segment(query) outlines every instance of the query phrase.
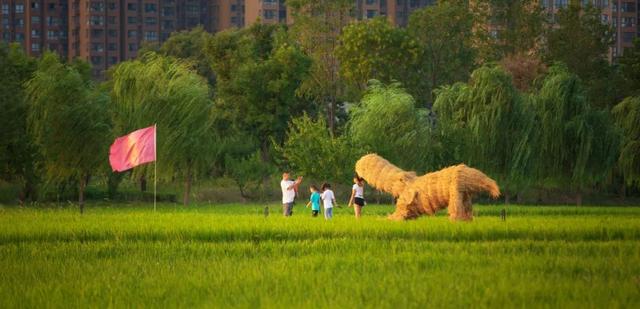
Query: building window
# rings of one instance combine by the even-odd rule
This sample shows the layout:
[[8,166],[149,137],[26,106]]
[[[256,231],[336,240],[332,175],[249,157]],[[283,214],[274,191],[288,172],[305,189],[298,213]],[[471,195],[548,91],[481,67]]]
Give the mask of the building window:
[[34,38],[36,38],[40,37],[40,31],[38,30],[32,30],[31,32],[31,36]]
[[90,19],[89,24],[92,25],[104,25],[104,16],[90,16]]
[[137,11],[137,4],[133,3],[128,3],[127,5],[127,9],[130,11]]
[[366,4],[369,5],[371,5],[376,4],[376,0],[366,0]]
[[273,10],[265,10],[264,13],[264,18],[267,19],[273,19],[275,16],[275,11]]
[[[2,28],[8,29],[9,27],[9,20],[8,18],[4,18],[1,20],[2,24]],[[6,32],[4,33],[9,33],[7,32]]]
[[15,21],[16,28],[17,27],[23,27],[24,25],[24,19],[22,18],[17,18]]
[[103,12],[104,10],[104,3],[100,2],[92,2],[90,7],[92,12]]
[[189,14],[198,14],[200,13],[200,9],[199,6],[195,5],[187,5],[186,8],[186,12]]
[[108,30],[108,36],[111,37],[116,37],[117,35],[117,31],[112,29]]
[[35,24],[40,24],[40,17],[38,16],[31,16],[31,21],[32,25]]
[[157,11],[156,4],[150,3],[146,3],[144,4],[145,12],[149,13],[150,12],[155,12]]
[[99,65],[102,64],[102,57],[100,56],[91,56],[91,63],[95,65]]
[[41,51],[40,50],[40,44],[38,43],[32,43],[31,46],[31,50],[35,52]]
[[50,17],[47,18],[47,24],[50,26],[60,25],[61,24],[61,20],[59,18],[50,16]]
[[136,38],[137,36],[137,31],[135,30],[128,30],[127,35],[130,38]]
[[104,51],[104,47],[103,44],[98,43],[94,43],[93,45],[92,43],[92,51],[98,52],[102,52]]
[[50,11],[54,11],[56,8],[56,4],[54,3],[49,3],[48,7]]
[[622,37],[623,35],[623,42],[628,43],[632,42],[635,37],[635,33],[631,32],[623,32]]
[[621,12],[635,12],[636,10],[636,4],[632,2],[623,2],[621,6]]
[[162,24],[162,30],[173,30],[174,27],[173,22],[172,20],[164,20]]
[[232,4],[231,7],[231,12],[236,12],[237,10],[237,6],[236,4]]
[[116,23],[116,17],[114,16],[107,16],[107,23],[111,25],[117,24]]
[[624,17],[621,19],[621,23],[622,27],[635,27],[635,18],[633,17]]
[[165,17],[169,17],[174,15],[174,11],[172,7],[164,7],[162,10],[162,16]]
[[129,51],[137,51],[137,44],[133,43],[129,44],[128,43],[128,47]]
[[568,0],[555,0],[555,7],[558,8],[566,8],[568,5]]
[[31,4],[31,8],[34,10],[38,10],[39,8],[39,3],[37,2],[32,2]]
[[117,47],[118,46],[114,43],[108,43],[107,47],[109,51],[116,51]]
[[92,29],[91,32],[91,37],[94,38],[102,38],[104,35],[104,31],[101,29]]
[[108,4],[109,10],[115,10],[116,8],[116,4],[115,2],[111,2]]
[[58,35],[57,35],[56,31],[49,30],[48,32],[47,30],[47,38],[50,39],[57,39]]
[[19,14],[24,13],[24,5],[22,4],[16,4],[15,7],[15,12]]
[[157,18],[153,17],[145,17],[145,24],[148,25],[156,25],[157,23]]
[[137,24],[137,18],[134,16],[129,16],[128,19],[128,24]]
[[109,64],[112,65],[116,64],[118,62],[117,57],[113,56],[111,57],[109,57]]
[[156,41],[158,37],[157,36],[157,32],[153,31],[146,31],[144,34],[144,40],[147,41]]
[[7,4],[2,4],[1,7],[1,13],[4,15],[8,15],[9,13],[9,5]]
[[279,13],[279,20],[282,21],[286,21],[287,17],[287,11],[285,10],[280,10]]
[[373,18],[377,15],[377,11],[375,10],[367,10],[367,14],[366,12],[367,18]]

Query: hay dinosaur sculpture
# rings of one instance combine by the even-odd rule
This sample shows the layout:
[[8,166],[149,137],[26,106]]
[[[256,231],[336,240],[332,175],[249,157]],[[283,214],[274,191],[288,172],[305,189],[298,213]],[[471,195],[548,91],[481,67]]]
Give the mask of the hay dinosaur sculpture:
[[481,192],[488,192],[491,197],[496,198],[500,195],[500,190],[495,181],[490,178],[480,171],[462,164],[453,166],[418,177],[414,172],[407,172],[395,166],[385,159],[375,154],[368,154],[359,159],[355,166],[356,173],[374,187],[380,190],[392,194],[397,200],[395,212],[388,217],[393,220],[402,220],[413,219],[425,214],[434,215],[436,211],[447,208],[451,220],[473,220],[471,197]]

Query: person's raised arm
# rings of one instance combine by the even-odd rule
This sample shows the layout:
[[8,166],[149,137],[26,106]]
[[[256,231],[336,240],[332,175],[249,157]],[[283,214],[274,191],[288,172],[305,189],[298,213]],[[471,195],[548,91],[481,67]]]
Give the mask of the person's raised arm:
[[287,190],[290,190],[298,187],[302,181],[303,177],[301,176],[299,176],[295,182],[291,185],[288,188],[287,186]]

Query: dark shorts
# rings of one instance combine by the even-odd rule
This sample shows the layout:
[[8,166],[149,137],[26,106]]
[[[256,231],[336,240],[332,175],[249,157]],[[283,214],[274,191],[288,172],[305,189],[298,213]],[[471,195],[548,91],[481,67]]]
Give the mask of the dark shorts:
[[365,201],[364,198],[357,197],[354,199],[354,203],[359,206],[361,206],[361,207],[365,205]]
[[312,210],[312,217],[317,217],[319,213],[319,210]]

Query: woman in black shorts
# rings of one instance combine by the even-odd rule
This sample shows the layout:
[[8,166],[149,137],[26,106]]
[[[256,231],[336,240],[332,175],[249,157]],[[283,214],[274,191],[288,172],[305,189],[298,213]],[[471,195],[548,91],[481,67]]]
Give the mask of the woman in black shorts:
[[364,179],[356,175],[353,180],[354,184],[352,188],[352,192],[349,203],[349,207],[354,206],[356,220],[360,218],[362,208],[365,204],[364,193]]

